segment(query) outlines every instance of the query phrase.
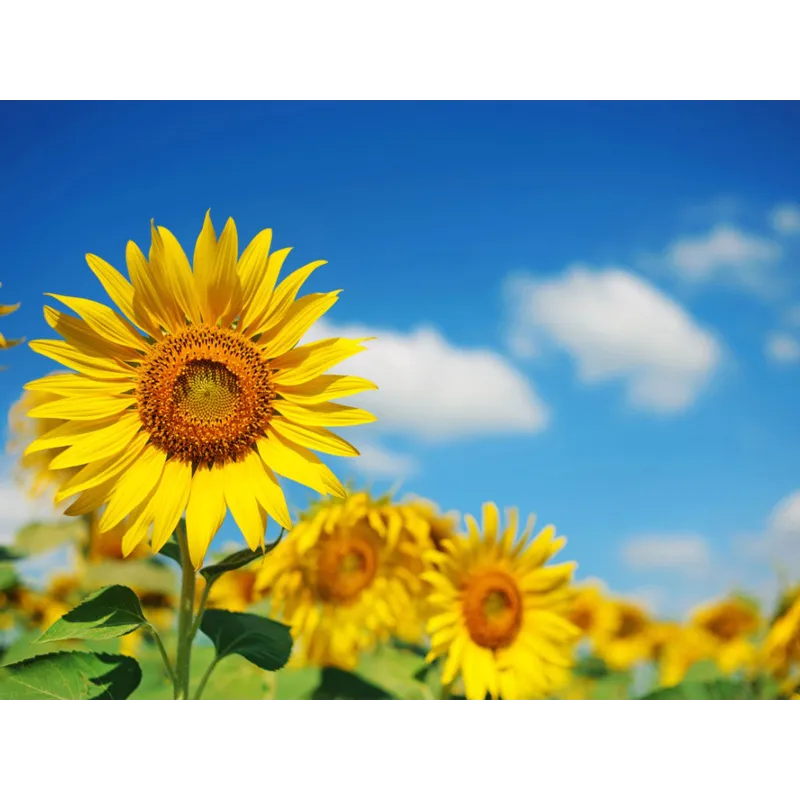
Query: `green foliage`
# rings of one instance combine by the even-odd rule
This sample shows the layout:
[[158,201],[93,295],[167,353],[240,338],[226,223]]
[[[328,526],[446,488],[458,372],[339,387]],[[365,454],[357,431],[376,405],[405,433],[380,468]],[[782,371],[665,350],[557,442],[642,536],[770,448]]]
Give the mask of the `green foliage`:
[[652,700],[749,700],[768,699],[768,695],[774,696],[774,692],[771,686],[765,682],[718,678],[710,681],[685,681],[673,687],[660,689],[650,693],[639,699]]
[[164,545],[159,552],[159,554],[172,560],[180,566],[181,564],[181,560],[180,547],[174,535],[164,544]]
[[271,552],[280,542],[283,536],[283,529],[280,535],[276,541],[266,545],[264,549],[253,551],[248,548],[236,552],[227,556],[218,562],[202,568],[200,571],[207,581],[212,582],[226,572],[233,571],[238,569]]
[[24,555],[37,555],[47,552],[65,544],[75,542],[85,534],[86,530],[85,522],[78,518],[66,521],[41,523],[35,522],[25,525],[17,531],[14,548]]
[[3,545],[0,545],[0,562],[17,560],[23,557],[22,555],[16,551]]
[[131,657],[115,654],[80,652],[53,652],[6,666],[0,670],[0,699],[17,699],[21,700],[48,699],[88,700],[93,699],[126,699],[139,685],[142,675],[139,664]]
[[0,563],[0,592],[15,586],[19,583],[19,578],[13,567],[7,563]]
[[125,635],[147,623],[138,598],[132,590],[125,586],[113,585],[99,590],[90,595],[81,603],[58,620],[37,640],[42,643],[75,638],[101,640]]
[[325,667],[321,673],[321,681],[311,695],[311,699],[322,700],[382,700],[395,699],[388,692],[376,685],[353,673],[331,667]]
[[589,655],[579,660],[575,665],[572,671],[575,676],[580,678],[599,679],[605,678],[612,674],[610,670],[603,659],[593,655]]
[[262,669],[272,671],[280,669],[287,663],[291,653],[292,641],[289,627],[279,622],[252,614],[213,609],[204,612],[199,629],[208,636],[214,644],[218,661],[232,654],[238,654]]

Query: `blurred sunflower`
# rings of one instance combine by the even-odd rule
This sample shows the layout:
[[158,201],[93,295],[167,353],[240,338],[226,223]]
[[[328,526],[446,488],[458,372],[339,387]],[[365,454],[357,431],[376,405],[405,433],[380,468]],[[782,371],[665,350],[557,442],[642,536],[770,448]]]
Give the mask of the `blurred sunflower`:
[[147,558],[151,553],[150,549],[146,542],[142,542],[126,555],[123,551],[123,542],[127,527],[127,520],[119,523],[101,535],[98,533],[99,515],[96,511],[92,511],[87,514],[88,533],[87,552],[86,559],[91,563],[106,561],[119,561],[125,558]]
[[45,631],[55,622],[76,605],[80,598],[80,588],[77,576],[66,574],[53,576],[43,593],[28,589],[24,590],[19,600],[19,606],[28,627]]
[[729,674],[741,668],[753,666],[756,656],[756,648],[749,638],[758,631],[761,625],[760,615],[750,602],[734,596],[717,602],[709,604],[696,610],[691,618],[691,625],[708,634],[713,643],[714,651],[712,657],[722,672]]
[[800,599],[796,599],[792,605],[785,609],[783,614],[774,621],[767,634],[762,647],[762,660],[768,670],[780,680],[785,680],[790,673],[793,666],[800,666]]
[[22,604],[23,598],[26,591],[25,587],[17,581],[0,589],[0,630],[7,630],[13,627]]
[[[7,340],[0,331],[0,350],[5,350],[17,345],[23,341],[23,339]],[[4,305],[0,304],[0,317],[10,314],[18,309],[20,304],[18,303],[13,305]],[[1,365],[0,364],[0,369],[6,368]],[[2,285],[0,282],[0,288]]]
[[432,641],[428,660],[445,657],[442,682],[448,686],[461,674],[467,699],[484,699],[488,693],[493,698],[519,699],[541,697],[567,682],[579,629],[568,620],[572,594],[568,586],[576,565],[572,563],[544,566],[563,546],[566,539],[556,538],[553,526],[548,526],[529,544],[534,519],[532,515],[520,541],[514,542],[518,526],[516,510],[509,512],[507,526],[501,534],[499,513],[496,505],[487,502],[483,507],[482,532],[473,516],[465,516],[470,537],[454,537],[443,542],[444,552],[430,551],[426,558],[437,569],[431,569],[422,576],[434,587],[429,600],[435,611],[427,626]]
[[598,639],[596,645],[597,654],[614,670],[627,670],[639,662],[647,660],[651,655],[653,646],[652,633],[652,619],[640,605],[627,600],[613,598],[600,611],[603,620],[599,623],[603,633]]
[[664,687],[674,686],[681,682],[692,665],[708,658],[713,654],[713,644],[707,634],[695,627],[683,625],[670,621],[655,622],[651,627],[652,656],[658,665],[659,673],[659,684]]
[[[208,595],[206,607],[241,612],[260,600],[264,597],[264,593],[256,591],[257,569],[246,568],[224,573],[213,583]],[[206,581],[200,579],[197,586],[198,592],[202,591]]]
[[404,617],[422,587],[403,545],[407,543],[404,513],[389,501],[372,499],[366,492],[357,492],[343,501],[332,500],[317,505],[312,515],[301,520],[290,535],[279,544],[258,570],[256,592],[269,591],[273,610],[290,626],[296,643],[294,663],[355,669],[360,653],[388,637]]
[[606,608],[610,601],[605,591],[605,587],[598,581],[587,581],[574,588],[574,597],[569,616],[570,621],[581,631],[582,636],[593,642],[600,641],[607,637],[614,623],[614,616],[606,613]]
[[359,451],[326,428],[374,421],[370,413],[330,401],[376,386],[364,379],[324,374],[331,366],[363,350],[362,340],[332,338],[297,347],[302,335],[336,303],[339,291],[296,298],[303,283],[324,261],[311,262],[275,285],[289,248],[270,253],[272,230],[261,231],[238,258],[238,234],[230,218],[218,240],[208,213],[194,250],[193,267],[171,231],[151,225],[152,241],[148,260],[134,242],[127,242],[126,258],[130,282],[101,258],[89,254],[86,261],[122,314],[90,300],[51,294],[79,317],[45,306],[45,320],[64,339],[32,341],[31,348],[76,372],[32,381],[25,388],[57,394],[60,399],[39,405],[30,415],[62,423],[27,447],[26,454],[61,449],[49,463],[51,469],[80,468],[56,494],[56,502],[78,494],[79,514],[105,506],[98,529],[105,532],[128,516],[131,524],[123,540],[123,552],[130,552],[152,532],[152,551],[159,552],[185,511],[191,561],[198,569],[229,508],[251,550],[263,544],[268,516],[288,530],[293,526],[276,473],[325,494],[345,495],[340,482],[309,448],[334,455],[355,456]]

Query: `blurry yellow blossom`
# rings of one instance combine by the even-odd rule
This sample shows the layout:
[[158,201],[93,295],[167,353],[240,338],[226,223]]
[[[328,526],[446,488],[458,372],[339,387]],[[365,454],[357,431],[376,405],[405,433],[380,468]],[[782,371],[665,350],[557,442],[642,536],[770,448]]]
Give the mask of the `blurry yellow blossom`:
[[599,611],[601,619],[598,623],[599,634],[596,643],[596,652],[613,670],[627,670],[636,664],[649,659],[653,649],[652,630],[652,619],[640,605],[624,599],[610,599]]
[[730,674],[741,668],[753,666],[756,656],[756,648],[750,639],[758,630],[761,624],[760,616],[757,611],[749,602],[737,597],[732,597],[700,607],[691,617],[691,625],[708,634],[712,639],[714,651],[712,656],[723,673]]

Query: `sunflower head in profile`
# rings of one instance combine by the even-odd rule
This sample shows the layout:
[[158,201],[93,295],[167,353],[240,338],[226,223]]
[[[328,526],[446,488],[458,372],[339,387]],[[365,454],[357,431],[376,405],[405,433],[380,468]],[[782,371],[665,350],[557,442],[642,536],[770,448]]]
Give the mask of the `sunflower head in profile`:
[[[0,333],[0,350],[5,350],[15,346],[21,343],[24,339],[14,339],[10,340],[5,338],[1,331]],[[19,303],[12,305],[6,305],[0,304],[0,317],[10,314],[19,308]],[[6,368],[1,365],[0,364],[0,370]],[[0,288],[2,285],[0,282]]]
[[87,299],[50,295],[78,316],[45,306],[45,319],[62,339],[32,341],[30,348],[75,372],[34,380],[26,389],[54,394],[59,398],[37,406],[36,417],[55,421],[55,427],[29,445],[24,454],[50,452],[50,470],[77,469],[76,474],[61,484],[56,503],[77,495],[78,513],[104,508],[98,525],[101,534],[128,518],[122,551],[129,553],[150,534],[153,552],[159,552],[185,512],[190,557],[197,570],[229,509],[251,550],[262,545],[269,516],[287,530],[292,524],[278,474],[322,493],[344,496],[344,487],[312,451],[354,457],[358,450],[326,428],[373,422],[369,413],[333,401],[375,386],[364,379],[325,373],[338,362],[363,350],[362,340],[330,338],[299,346],[300,338],[336,303],[339,291],[296,297],[305,281],[324,261],[311,262],[278,282],[279,273],[290,248],[270,252],[271,230],[260,231],[239,256],[238,233],[230,218],[218,238],[207,214],[190,262],[173,233],[153,224],[148,258],[132,241],[126,246],[127,278],[99,257],[87,255],[88,265],[119,310]]
[[572,595],[569,586],[576,564],[545,565],[563,547],[566,539],[556,538],[553,526],[546,527],[531,543],[533,516],[519,541],[515,541],[518,526],[516,512],[510,512],[506,528],[501,531],[499,512],[493,503],[483,505],[482,533],[474,517],[466,515],[469,537],[457,536],[442,542],[443,552],[431,551],[426,558],[433,567],[423,575],[432,587],[429,599],[433,612],[428,624],[431,643],[429,659],[445,658],[441,681],[448,686],[461,674],[467,699],[499,698],[514,699],[541,697],[565,684],[573,661],[574,647],[581,631],[568,620]]
[[675,686],[683,680],[692,665],[711,657],[713,650],[712,644],[707,635],[695,627],[672,621],[658,621],[651,624],[650,635],[652,646],[652,657],[658,667],[659,685],[665,687]]
[[294,663],[354,669],[361,654],[396,631],[398,623],[406,617],[421,584],[404,546],[407,535],[404,516],[391,502],[374,500],[365,492],[358,492],[341,501],[331,501],[317,506],[312,516],[304,518],[270,555],[259,570],[256,591],[269,591],[273,611],[290,626],[296,643]]
[[743,598],[732,596],[696,609],[691,618],[691,624],[709,637],[714,647],[713,658],[723,673],[729,674],[741,668],[752,666],[758,654],[751,638],[761,628],[761,617],[755,605]]
[[798,598],[779,615],[773,622],[765,638],[761,649],[760,660],[767,670],[777,678],[784,681],[790,674],[793,668],[800,666],[800,598]]
[[652,628],[653,620],[641,605],[635,602],[620,598],[612,598],[603,609],[602,635],[598,637],[596,644],[596,652],[614,670],[627,670],[636,664],[649,659],[653,650]]

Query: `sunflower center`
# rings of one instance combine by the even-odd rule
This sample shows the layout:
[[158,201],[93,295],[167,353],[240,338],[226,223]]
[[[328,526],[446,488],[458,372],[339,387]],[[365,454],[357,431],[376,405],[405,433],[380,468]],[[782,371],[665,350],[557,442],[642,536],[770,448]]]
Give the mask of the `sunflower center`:
[[377,551],[372,543],[366,538],[329,539],[321,544],[317,567],[317,593],[324,602],[347,604],[354,601],[361,591],[371,584],[377,571],[378,562]]
[[254,343],[234,330],[207,325],[189,327],[156,343],[141,367],[136,393],[139,416],[152,444],[172,456],[195,465],[231,462],[244,458],[264,433],[272,416],[272,402],[276,396],[269,367]]
[[480,646],[494,650],[509,646],[516,638],[522,623],[522,598],[516,581],[508,573],[500,571],[490,571],[477,576],[468,583],[463,594],[463,609],[467,627],[473,641]]
[[706,627],[711,634],[717,638],[726,641],[733,639],[742,634],[747,627],[746,620],[739,614],[735,612],[722,614],[706,623]]
[[617,638],[625,639],[633,637],[644,631],[646,624],[644,620],[639,615],[623,612],[617,632]]

